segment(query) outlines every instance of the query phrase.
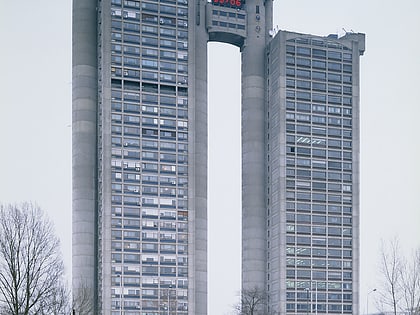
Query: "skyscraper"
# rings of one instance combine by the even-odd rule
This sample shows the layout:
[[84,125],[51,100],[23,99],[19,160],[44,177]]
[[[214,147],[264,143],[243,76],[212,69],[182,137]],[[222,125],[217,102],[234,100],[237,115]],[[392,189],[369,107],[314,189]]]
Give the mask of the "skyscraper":
[[359,267],[359,57],[364,51],[364,34],[348,33],[339,39],[336,35],[323,37],[280,31],[270,43],[268,50],[268,65],[269,73],[267,77],[268,97],[266,117],[267,121],[266,155],[267,171],[267,284],[271,307],[282,314],[317,313],[340,314],[344,313],[358,314]]
[[242,56],[242,286],[244,290],[257,288],[266,296],[265,311],[284,314],[325,313],[358,313],[358,156],[359,56],[364,50],[364,35],[349,33],[342,37],[322,37],[272,30],[272,0],[221,0],[189,2],[185,0],[109,0],[74,0],[73,6],[73,296],[92,300],[96,314],[207,314],[207,41],[219,41],[239,46]]

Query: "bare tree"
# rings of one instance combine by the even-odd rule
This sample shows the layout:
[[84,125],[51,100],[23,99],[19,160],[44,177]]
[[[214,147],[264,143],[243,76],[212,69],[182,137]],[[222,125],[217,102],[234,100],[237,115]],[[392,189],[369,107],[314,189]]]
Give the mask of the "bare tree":
[[93,314],[94,309],[93,306],[93,297],[91,293],[91,291],[85,283],[82,283],[80,287],[77,291],[78,292],[73,291],[73,308],[74,314],[81,315],[86,315]]
[[381,256],[380,269],[382,280],[381,290],[378,291],[379,295],[379,303],[382,309],[384,307],[391,307],[394,314],[395,315],[397,314],[399,302],[402,297],[400,288],[401,278],[401,269],[403,265],[401,260],[400,247],[398,239],[394,239],[387,244],[382,243],[381,250]]
[[241,291],[240,302],[236,307],[237,313],[240,315],[264,315],[268,314],[267,311],[267,307],[268,297],[266,292],[258,287],[256,287],[249,289],[244,289]]
[[69,311],[69,293],[64,283],[64,267],[60,250],[60,243],[53,230],[53,225],[43,213],[39,207],[29,203],[24,203],[17,205],[0,205],[0,309],[2,314],[19,315],[44,314],[62,314]]
[[404,260],[401,270],[401,286],[402,294],[403,298],[402,303],[404,310],[406,310],[409,315],[420,315],[420,248],[418,248],[412,255],[409,260],[405,259]]
[[391,308],[394,315],[399,311],[409,315],[420,315],[420,248],[408,259],[402,253],[401,246],[396,238],[386,244],[382,243],[381,254],[380,275],[382,279],[381,287],[378,291],[379,295],[378,303],[380,308],[384,311]]

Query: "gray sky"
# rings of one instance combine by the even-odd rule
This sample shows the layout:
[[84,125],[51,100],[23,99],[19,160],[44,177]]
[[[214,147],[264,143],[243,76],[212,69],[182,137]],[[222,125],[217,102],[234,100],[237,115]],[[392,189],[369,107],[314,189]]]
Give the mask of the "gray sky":
[[[275,23],[280,29],[319,35],[348,31],[366,32],[366,53],[361,59],[361,314],[365,313],[367,292],[377,286],[378,253],[381,239],[387,240],[398,236],[406,251],[420,245],[420,165],[420,125],[417,120],[420,115],[419,75],[420,71],[420,0],[321,1],[299,0],[281,1],[275,0]],[[0,96],[0,202],[35,201],[52,217],[62,242],[62,250],[69,272],[71,257],[71,0],[10,1],[0,0]],[[240,287],[240,56],[237,48],[222,44],[211,43],[209,47],[209,293],[209,315],[230,314]],[[374,296],[370,295],[370,312],[375,309]]]

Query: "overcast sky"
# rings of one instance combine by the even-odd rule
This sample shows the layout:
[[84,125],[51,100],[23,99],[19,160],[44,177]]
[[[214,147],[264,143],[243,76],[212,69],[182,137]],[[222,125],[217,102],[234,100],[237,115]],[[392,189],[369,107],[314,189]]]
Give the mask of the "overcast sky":
[[[388,240],[397,235],[407,252],[420,245],[420,125],[419,121],[420,113],[420,0],[321,1],[301,0],[280,1],[275,0],[275,23],[279,29],[319,35],[349,31],[366,33],[366,53],[361,59],[361,293],[360,297],[361,313],[365,313],[367,292],[377,286],[378,253],[381,239]],[[0,145],[0,202],[35,201],[51,216],[62,241],[62,249],[68,271],[71,267],[71,13],[71,0],[12,1],[0,0]],[[209,275],[209,315],[230,314],[240,287],[240,57],[238,48],[222,44],[211,43],[209,47]],[[370,312],[375,309],[374,296],[370,295]]]

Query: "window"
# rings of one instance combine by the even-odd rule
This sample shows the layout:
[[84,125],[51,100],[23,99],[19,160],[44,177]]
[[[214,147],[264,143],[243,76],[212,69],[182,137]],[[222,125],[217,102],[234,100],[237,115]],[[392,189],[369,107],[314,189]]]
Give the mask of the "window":
[[341,72],[342,68],[341,64],[339,63],[332,62],[328,62],[328,70],[331,71],[336,71]]
[[296,49],[297,55],[310,56],[311,52],[310,48],[298,46],[297,48],[296,46]]
[[325,94],[313,93],[312,96],[312,101],[316,102],[325,103],[326,103],[326,96]]
[[292,68],[287,67],[286,70],[286,74],[287,76],[291,76],[294,77],[295,75],[295,70]]
[[326,52],[325,50],[317,49],[312,49],[312,57],[324,59],[326,58]]
[[312,74],[312,79],[314,80],[318,80],[325,81],[326,79],[326,74],[325,72],[313,71]]
[[328,81],[337,82],[341,82],[341,75],[339,74],[332,73],[328,73]]
[[322,91],[326,91],[326,84],[324,83],[316,82],[312,82],[312,88],[313,90]]
[[328,51],[328,59],[341,60],[342,56],[341,52],[335,51]]
[[314,215],[312,218],[312,223],[315,224],[325,224],[326,222],[326,216]]
[[310,81],[306,81],[298,80],[297,83],[297,88],[302,89],[310,89],[311,85]]
[[310,59],[302,58],[298,58],[296,59],[296,63],[298,66],[305,67],[310,67],[311,65],[311,61]]

